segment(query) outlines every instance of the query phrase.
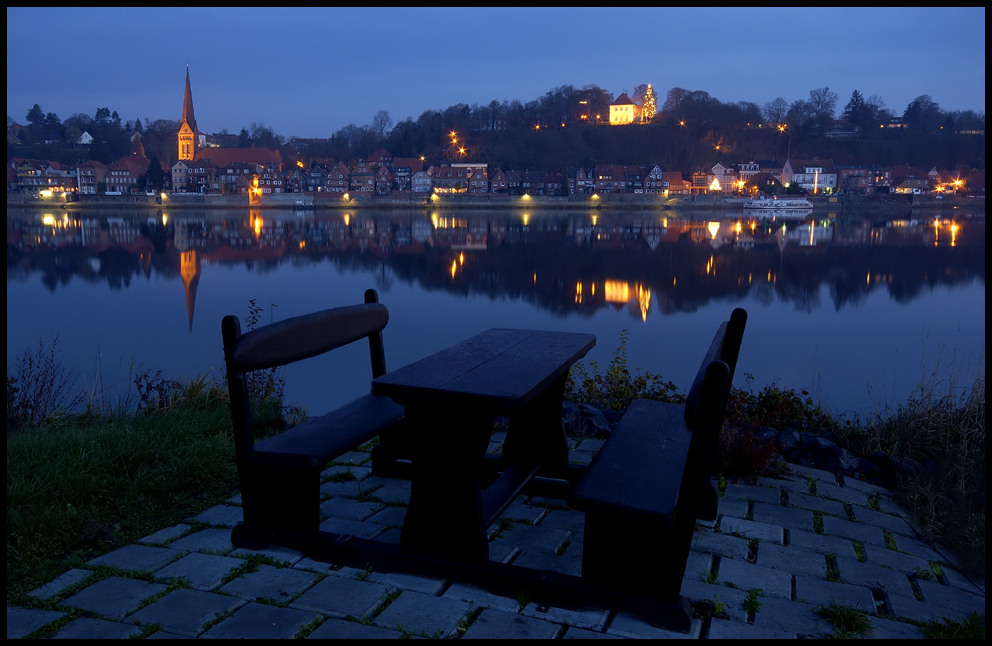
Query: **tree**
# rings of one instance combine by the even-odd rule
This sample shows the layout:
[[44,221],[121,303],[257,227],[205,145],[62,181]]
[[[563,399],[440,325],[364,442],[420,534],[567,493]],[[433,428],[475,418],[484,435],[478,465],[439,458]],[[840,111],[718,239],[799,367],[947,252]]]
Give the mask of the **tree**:
[[650,123],[654,120],[657,112],[657,95],[650,83],[647,85],[641,101],[641,122]]
[[774,124],[780,124],[784,122],[789,110],[789,105],[783,97],[778,97],[762,106],[762,112],[763,118],[768,122]]
[[384,110],[379,110],[374,114],[372,122],[372,129],[378,136],[380,140],[384,139],[387,131],[391,129],[393,122],[388,111]]
[[240,132],[238,138],[238,148],[251,148],[251,138],[246,128],[243,127]]
[[828,87],[810,90],[810,96],[809,103],[812,119],[817,130],[817,134],[821,134],[826,130],[830,123],[835,117],[836,104],[838,99],[837,93],[830,91]]
[[103,107],[97,109],[95,114],[94,121],[101,124],[106,123],[110,121],[111,115],[109,108]]
[[136,119],[134,123],[134,131],[138,133],[142,133],[143,131],[142,123],[140,119]]
[[928,95],[921,95],[908,104],[903,115],[904,122],[910,129],[922,133],[931,133],[936,131],[943,120],[942,113],[939,104]]
[[45,116],[45,115],[40,106],[36,102],[26,115],[26,119],[30,125],[42,126]]
[[157,192],[161,191],[165,185],[166,176],[162,169],[161,164],[157,157],[153,156],[150,160],[149,166],[143,178],[145,184],[144,188],[153,190]]

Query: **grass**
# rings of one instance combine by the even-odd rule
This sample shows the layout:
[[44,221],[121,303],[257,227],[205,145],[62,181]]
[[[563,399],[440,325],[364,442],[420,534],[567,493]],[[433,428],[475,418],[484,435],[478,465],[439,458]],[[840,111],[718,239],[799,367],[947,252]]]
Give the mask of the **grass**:
[[219,390],[192,388],[177,396],[168,408],[127,415],[98,415],[94,413],[49,416],[42,424],[7,432],[7,603],[84,561],[130,543],[153,531],[177,522],[232,495],[237,485],[229,409]]

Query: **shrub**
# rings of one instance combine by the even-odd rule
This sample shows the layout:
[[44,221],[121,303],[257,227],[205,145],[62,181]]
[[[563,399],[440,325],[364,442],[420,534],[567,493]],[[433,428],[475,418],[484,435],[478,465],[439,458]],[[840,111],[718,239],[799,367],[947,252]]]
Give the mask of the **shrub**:
[[627,354],[628,330],[624,329],[621,333],[618,347],[605,373],[600,373],[598,364],[594,361],[589,361],[589,368],[582,362],[575,364],[570,371],[565,389],[565,398],[580,404],[588,404],[604,410],[623,411],[636,399],[643,398],[669,402],[681,403],[685,401],[685,396],[677,392],[677,387],[673,382],[664,380],[661,376],[650,373],[632,375],[628,369]]
[[83,403],[84,397],[77,385],[77,378],[56,357],[56,347],[59,341],[57,336],[48,346],[39,338],[37,348],[26,350],[14,360],[14,373],[7,375],[7,431],[37,425],[52,415],[75,409]]

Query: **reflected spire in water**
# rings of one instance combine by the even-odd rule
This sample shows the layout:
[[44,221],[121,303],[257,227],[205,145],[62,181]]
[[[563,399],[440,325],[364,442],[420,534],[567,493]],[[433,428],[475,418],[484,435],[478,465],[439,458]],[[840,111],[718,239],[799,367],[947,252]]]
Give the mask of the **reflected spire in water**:
[[192,334],[193,321],[195,305],[196,291],[200,274],[200,266],[199,257],[195,249],[181,252],[180,261],[180,273],[183,280],[188,321],[190,331]]

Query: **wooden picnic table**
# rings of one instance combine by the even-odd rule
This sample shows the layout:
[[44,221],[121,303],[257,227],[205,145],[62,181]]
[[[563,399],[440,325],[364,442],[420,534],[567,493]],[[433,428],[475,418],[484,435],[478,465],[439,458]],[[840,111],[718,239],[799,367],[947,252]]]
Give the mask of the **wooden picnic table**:
[[[594,334],[519,329],[493,328],[373,380],[372,394],[389,397],[404,406],[411,453],[411,496],[401,535],[401,550],[421,555],[479,564],[489,561],[487,530],[533,475],[564,475],[568,467],[567,443],[561,423],[561,404],[569,369],[596,344]],[[492,483],[486,482],[484,464],[496,417],[509,418],[499,477]]]

